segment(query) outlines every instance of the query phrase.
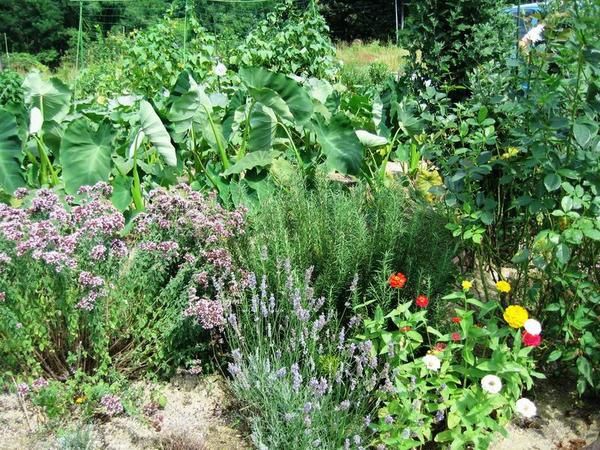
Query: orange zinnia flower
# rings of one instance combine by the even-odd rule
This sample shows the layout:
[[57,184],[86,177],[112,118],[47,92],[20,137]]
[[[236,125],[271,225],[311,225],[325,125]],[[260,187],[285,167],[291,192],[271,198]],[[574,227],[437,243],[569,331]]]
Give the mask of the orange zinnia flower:
[[407,281],[407,277],[403,274],[399,272],[394,274],[390,276],[388,281],[390,286],[391,287],[395,289],[399,289],[404,287]]
[[456,317],[452,317],[451,320],[454,323],[460,323],[461,320],[460,317],[454,316]]

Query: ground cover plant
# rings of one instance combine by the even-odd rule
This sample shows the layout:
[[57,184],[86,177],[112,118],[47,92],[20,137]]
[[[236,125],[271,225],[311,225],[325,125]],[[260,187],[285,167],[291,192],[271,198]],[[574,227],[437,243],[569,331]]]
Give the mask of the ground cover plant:
[[[237,417],[256,448],[487,448],[513,417],[522,425],[534,425],[537,413],[534,380],[557,374],[585,400],[598,394],[600,361],[598,243],[600,239],[599,29],[597,1],[553,2],[527,20],[529,31],[519,38],[502,1],[422,2],[411,6],[401,41],[408,50],[358,42],[337,45],[340,62],[316,3],[281,2],[261,19],[232,24],[225,37],[203,29],[194,4],[174,4],[165,18],[128,33],[99,29],[88,35],[88,65],[76,73],[68,62],[56,73],[12,69],[0,71],[0,381],[14,393],[26,413],[29,406],[41,409],[54,425],[69,415],[84,423],[123,415],[139,416],[158,431],[165,399],[157,391],[146,405],[133,380],[222,372],[239,404]],[[92,445],[90,434],[68,433],[72,445]],[[321,5],[330,13],[343,5],[336,1]],[[246,26],[252,28],[245,40],[233,35]],[[174,17],[183,10],[189,20]]]

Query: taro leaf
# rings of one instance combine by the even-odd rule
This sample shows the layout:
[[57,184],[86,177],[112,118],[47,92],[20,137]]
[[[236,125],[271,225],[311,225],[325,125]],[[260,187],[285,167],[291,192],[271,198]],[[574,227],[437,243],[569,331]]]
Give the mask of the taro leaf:
[[306,84],[308,91],[312,98],[325,105],[329,96],[333,93],[334,89],[329,82],[315,78],[310,78]]
[[7,111],[0,109],[0,186],[7,192],[12,194],[16,189],[25,185],[25,181],[22,175],[19,159],[21,152],[21,142],[17,133],[17,125],[15,117]]
[[108,120],[101,122],[96,131],[90,124],[87,118],[80,118],[70,123],[65,132],[61,145],[60,153],[65,189],[68,193],[73,194],[83,185],[92,185],[100,181],[108,181],[111,169],[111,162],[112,144],[115,132]]
[[157,150],[159,154],[163,157],[167,165],[172,166],[177,166],[177,161],[175,149],[171,142],[170,136],[162,122],[150,103],[143,99],[140,104],[140,121],[142,129],[149,140]]
[[357,175],[360,171],[363,160],[363,149],[361,143],[356,135],[350,120],[344,113],[340,112],[333,116],[329,123],[326,123],[322,116],[317,115],[313,123],[313,129],[317,136],[317,141],[321,146],[322,150],[326,157],[326,167],[330,170],[335,170],[341,173],[346,174]]
[[242,90],[236,90],[236,93],[231,98],[227,106],[224,118],[222,123],[223,133],[226,140],[229,141],[234,133],[238,130],[241,120],[245,119],[245,106],[246,92]]
[[63,82],[56,78],[51,78],[48,80],[43,80],[39,72],[35,72],[29,73],[23,82],[23,87],[25,95],[25,103],[30,107],[38,107],[43,113],[44,121],[54,120],[59,123],[65,118],[69,111],[71,96],[71,91]]
[[131,203],[133,198],[131,190],[132,188],[133,178],[127,176],[119,175],[114,178],[113,184],[112,182],[113,192],[111,198],[112,202],[115,207],[121,211],[125,211]]
[[415,117],[412,112],[408,109],[404,109],[402,105],[398,105],[397,115],[398,119],[398,125],[407,135],[411,136],[419,134],[423,129],[423,121]]
[[377,147],[387,145],[388,141],[386,137],[376,135],[364,130],[356,130],[355,132],[358,138],[362,144],[368,147]]
[[232,166],[223,172],[221,176],[228,176],[234,174],[238,174],[244,171],[252,169],[256,167],[263,167],[269,165],[274,159],[280,155],[280,152],[276,151],[256,151],[248,154],[243,157]]
[[[225,143],[221,125],[217,122],[213,116],[213,107],[209,98],[200,86],[195,86],[188,92],[177,99],[172,105],[167,118],[173,123],[174,139],[177,142],[182,142],[186,133],[193,127],[201,130],[202,135],[213,149],[218,150],[219,143]],[[211,127],[211,120],[213,124]]]
[[251,152],[262,151],[267,151],[272,149],[277,129],[277,118],[273,110],[270,108],[261,104],[257,104],[253,109],[250,118],[250,129],[248,147]]
[[313,104],[311,98],[305,88],[289,77],[260,68],[242,68],[239,74],[241,79],[249,89],[250,93],[256,100],[273,109],[277,115],[291,121],[293,117],[297,123],[304,123],[309,120],[313,113]]

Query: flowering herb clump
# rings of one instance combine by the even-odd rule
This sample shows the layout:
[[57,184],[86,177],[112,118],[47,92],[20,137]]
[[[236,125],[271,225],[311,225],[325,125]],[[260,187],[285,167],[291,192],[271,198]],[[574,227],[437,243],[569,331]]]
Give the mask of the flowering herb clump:
[[[240,289],[241,274],[235,271],[227,246],[230,241],[243,232],[245,210],[226,211],[217,204],[214,197],[199,194],[183,184],[169,191],[160,189],[149,193],[146,211],[135,216],[130,225],[110,201],[112,188],[104,183],[81,188],[76,196],[62,196],[46,188],[33,193],[17,190],[18,206],[0,205],[0,368],[20,372],[44,373],[49,378],[65,378],[80,370],[103,374],[114,368],[128,374],[149,368],[171,370],[192,355],[188,350],[208,338],[205,331],[224,325],[224,310]],[[172,339],[176,332],[187,339]]]
[[337,313],[330,307],[332,301],[315,295],[311,284],[312,268],[302,275],[295,272],[288,261],[278,261],[277,266],[277,278],[282,282],[272,290],[263,276],[249,284],[244,299],[234,307],[228,318],[226,333],[228,343],[233,349],[228,367],[233,391],[239,399],[257,408],[252,417],[253,441],[258,447],[279,448],[312,448],[324,445],[328,448],[359,448],[367,445],[370,433],[364,434],[371,420],[369,415],[377,386],[384,386],[390,374],[373,372],[379,361],[370,342],[353,342],[346,337],[354,331],[339,325]]

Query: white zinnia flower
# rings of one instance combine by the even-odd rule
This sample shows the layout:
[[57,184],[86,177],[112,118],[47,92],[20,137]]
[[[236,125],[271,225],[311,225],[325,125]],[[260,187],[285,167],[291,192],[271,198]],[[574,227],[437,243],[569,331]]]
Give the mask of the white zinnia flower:
[[542,35],[545,25],[543,24],[539,24],[531,29],[523,36],[522,41],[525,43],[534,44],[543,40]]
[[424,81],[424,86],[426,87],[430,87],[432,83],[433,82],[429,79],[428,79]]
[[540,322],[534,319],[529,319],[525,322],[524,326],[525,330],[531,335],[538,335],[541,333],[542,329]]
[[501,380],[498,376],[489,374],[482,378],[481,382],[481,386],[483,390],[491,394],[497,394],[502,388],[502,384]]
[[425,365],[429,370],[438,371],[441,366],[441,362],[439,358],[434,355],[429,354],[423,357],[423,361]]
[[222,63],[218,63],[215,67],[213,71],[216,76],[221,77],[225,76],[227,71],[227,67]]
[[32,107],[30,114],[30,119],[29,134],[37,134],[41,130],[44,121],[42,113],[40,109],[36,107]]
[[516,403],[516,410],[518,414],[526,418],[531,418],[537,415],[537,408],[533,402],[526,398],[520,398]]

